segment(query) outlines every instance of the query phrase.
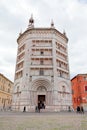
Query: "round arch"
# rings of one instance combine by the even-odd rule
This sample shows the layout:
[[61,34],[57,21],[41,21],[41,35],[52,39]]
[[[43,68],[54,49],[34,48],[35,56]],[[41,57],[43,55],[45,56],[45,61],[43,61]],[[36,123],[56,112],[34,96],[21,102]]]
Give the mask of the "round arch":
[[40,78],[35,80],[34,80],[31,85],[31,89],[35,91],[37,91],[40,86],[41,86],[45,87],[47,91],[48,91],[52,90],[52,86],[49,80],[48,79]]
[[47,105],[51,105],[52,103],[52,87],[51,82],[47,79],[43,78],[39,78],[35,80],[34,80],[31,85],[31,95],[32,103],[36,102],[35,103],[37,106],[38,102],[42,102],[43,104],[43,102]]
[[68,83],[64,81],[60,81],[58,84],[58,90],[61,91],[62,91],[62,87],[64,86],[66,90],[66,91],[70,93],[70,87]]

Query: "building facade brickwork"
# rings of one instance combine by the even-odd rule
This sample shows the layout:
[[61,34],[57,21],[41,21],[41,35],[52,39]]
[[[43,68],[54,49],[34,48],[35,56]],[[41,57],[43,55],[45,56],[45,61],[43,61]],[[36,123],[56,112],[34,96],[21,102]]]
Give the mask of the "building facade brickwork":
[[87,74],[79,74],[77,75],[73,78],[71,79],[72,87],[72,94],[73,108],[76,109],[78,105],[79,106],[83,106],[86,111],[87,109]]

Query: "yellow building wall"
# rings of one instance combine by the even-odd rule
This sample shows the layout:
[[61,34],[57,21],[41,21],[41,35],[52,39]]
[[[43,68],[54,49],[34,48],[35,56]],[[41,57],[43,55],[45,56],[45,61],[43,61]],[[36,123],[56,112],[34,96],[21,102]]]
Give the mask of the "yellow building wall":
[[0,110],[7,110],[11,108],[12,98],[12,92],[13,82],[12,82],[4,76],[5,75],[0,74]]

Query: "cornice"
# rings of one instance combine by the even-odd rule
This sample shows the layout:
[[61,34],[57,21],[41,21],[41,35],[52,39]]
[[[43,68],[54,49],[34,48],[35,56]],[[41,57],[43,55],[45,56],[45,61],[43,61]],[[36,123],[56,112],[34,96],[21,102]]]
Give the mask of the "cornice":
[[26,33],[34,31],[52,31],[57,34],[61,36],[63,38],[68,42],[68,40],[67,36],[61,33],[61,32],[54,28],[30,28],[26,30],[25,30],[22,34],[21,33],[17,39],[17,43]]

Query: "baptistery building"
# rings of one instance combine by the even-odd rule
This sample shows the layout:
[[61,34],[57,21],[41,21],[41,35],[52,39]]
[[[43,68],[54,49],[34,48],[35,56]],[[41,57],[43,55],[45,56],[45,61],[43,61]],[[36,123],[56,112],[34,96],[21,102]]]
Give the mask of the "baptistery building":
[[39,102],[43,105],[45,106],[45,111],[56,111],[67,110],[71,105],[72,107],[71,94],[71,87],[69,70],[68,51],[68,39],[65,32],[62,33],[59,31],[54,27],[54,23],[52,21],[50,27],[34,27],[34,20],[32,16],[30,17],[28,27],[23,33],[21,32],[17,40],[18,45],[17,58],[16,63],[15,76],[13,92],[13,98],[12,109],[18,111],[23,111],[24,107],[26,107],[26,111],[34,111]]

